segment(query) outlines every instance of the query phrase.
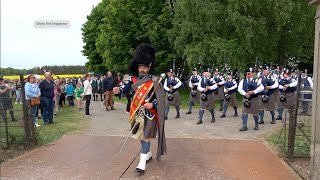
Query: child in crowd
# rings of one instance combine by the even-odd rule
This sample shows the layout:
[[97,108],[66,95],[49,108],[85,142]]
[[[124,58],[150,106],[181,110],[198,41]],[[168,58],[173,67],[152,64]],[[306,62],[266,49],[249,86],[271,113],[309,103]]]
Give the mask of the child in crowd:
[[82,96],[81,96],[84,91],[83,87],[81,86],[81,82],[78,82],[76,86],[75,92],[76,96],[76,98],[79,111],[80,110],[82,109],[81,106],[81,102]]
[[68,84],[66,87],[66,90],[65,90],[67,94],[67,99],[69,103],[69,106],[72,107],[74,106],[74,100],[73,102],[74,92],[74,88],[70,80],[69,79]]

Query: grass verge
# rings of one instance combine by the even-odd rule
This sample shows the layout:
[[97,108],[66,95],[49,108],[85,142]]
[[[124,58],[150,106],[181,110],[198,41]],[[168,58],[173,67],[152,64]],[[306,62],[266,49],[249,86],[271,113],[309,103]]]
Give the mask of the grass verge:
[[[61,108],[60,109],[55,117],[53,118],[55,123],[48,125],[44,125],[43,119],[37,119],[37,123],[42,125],[36,129],[38,133],[37,137],[38,145],[37,147],[46,144],[53,142],[68,134],[79,133],[83,132],[88,127],[89,121],[84,115],[84,111],[78,111],[76,107],[70,107],[66,106]],[[8,125],[12,127],[8,127],[9,140],[10,144],[8,148],[4,149],[3,147],[6,147],[6,139],[5,126],[4,122],[0,122],[0,132],[1,148],[0,150],[2,155],[0,161],[0,163],[21,154],[25,151],[28,151],[23,148],[24,133],[24,129],[22,125],[22,105],[19,104],[14,106],[15,118],[19,121],[11,121],[9,114],[8,117]]]

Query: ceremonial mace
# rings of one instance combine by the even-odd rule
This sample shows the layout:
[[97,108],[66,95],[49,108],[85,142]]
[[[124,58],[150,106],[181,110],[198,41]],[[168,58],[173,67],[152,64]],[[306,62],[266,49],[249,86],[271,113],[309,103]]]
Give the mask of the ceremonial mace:
[[[123,148],[127,142],[129,138],[132,134],[132,133],[135,128],[140,122],[135,122],[135,123],[131,129],[128,136],[127,137],[120,150],[118,154],[117,153],[117,158],[118,158],[123,149]],[[154,89],[154,90],[149,98],[145,100],[145,103],[148,103],[153,95],[154,95],[155,92],[161,82],[163,78],[164,77],[160,77],[160,78],[155,88]],[[139,118],[143,113],[142,114],[142,110],[141,109],[138,115],[137,115],[135,119]]]

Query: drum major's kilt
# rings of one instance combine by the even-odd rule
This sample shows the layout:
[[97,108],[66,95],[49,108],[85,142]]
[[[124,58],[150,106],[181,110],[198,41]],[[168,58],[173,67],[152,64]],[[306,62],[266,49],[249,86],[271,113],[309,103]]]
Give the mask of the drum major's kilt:
[[168,92],[166,93],[165,102],[166,107],[169,106],[179,106],[181,105],[181,101],[180,96],[178,91],[177,91],[173,94],[173,98],[172,101],[169,101],[167,97],[168,96]]
[[243,103],[245,99],[246,98],[243,98],[242,103],[242,113],[247,114],[249,114],[258,115],[259,111],[259,97],[254,97],[256,98],[251,98],[250,101],[251,104],[249,108],[245,107],[243,104]]
[[196,96],[192,96],[191,94],[191,90],[190,93],[190,101],[194,103],[199,103],[200,101],[200,94],[201,94],[197,89],[196,94]]
[[151,138],[155,138],[157,133],[156,123],[156,119],[154,118],[151,120],[150,120],[146,117],[144,117],[145,124],[144,129],[144,137],[147,139]]
[[207,95],[207,99],[208,100],[204,101],[200,99],[200,108],[202,109],[206,109],[210,110],[215,108],[215,105],[214,96],[212,92],[211,94]]
[[280,99],[280,95],[284,95],[286,97],[286,101],[282,102],[279,100],[278,107],[283,108],[287,108],[287,109],[291,107],[289,106],[295,106],[296,102],[296,95],[295,91],[294,93],[287,93],[279,92],[279,99]]
[[237,102],[236,93],[232,93],[230,96],[230,99],[227,101],[228,100],[224,99],[224,105],[230,106],[233,107],[237,107]]
[[263,102],[262,100],[262,96],[259,96],[259,106],[260,110],[273,111],[276,107],[275,97],[273,93],[272,95],[269,95],[268,98],[268,102]]

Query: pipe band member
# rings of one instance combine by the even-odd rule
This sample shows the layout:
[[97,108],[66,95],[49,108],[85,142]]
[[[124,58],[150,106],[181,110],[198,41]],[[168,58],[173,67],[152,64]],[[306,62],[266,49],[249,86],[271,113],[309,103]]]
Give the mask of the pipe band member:
[[180,118],[180,109],[181,101],[178,89],[181,87],[182,83],[179,79],[179,78],[174,76],[174,74],[173,69],[169,69],[167,73],[167,77],[168,76],[165,80],[164,85],[164,90],[166,91],[165,108],[165,119],[167,120],[170,107],[170,106],[174,106],[176,110],[176,114],[175,119]]
[[195,104],[200,102],[200,93],[197,88],[199,84],[199,82],[201,78],[202,77],[198,75],[197,68],[193,68],[192,74],[193,72],[193,74],[189,79],[190,94],[189,111],[185,114],[192,114],[192,108]]
[[199,121],[195,124],[202,124],[202,119],[204,114],[204,110],[206,109],[209,110],[210,113],[212,117],[211,122],[212,123],[216,122],[215,121],[215,114],[214,110],[215,106],[215,100],[214,102],[213,92],[217,87],[217,85],[213,78],[211,78],[210,70],[208,69],[209,70],[205,70],[203,74],[203,78],[199,81],[198,89],[201,93],[200,100]]
[[234,111],[234,117],[237,117],[238,115],[237,108],[238,104],[236,94],[238,85],[235,79],[233,79],[232,72],[228,72],[225,83],[224,84],[224,99],[223,114],[219,117],[222,118],[226,117],[226,114],[228,107],[229,106],[233,107]]
[[298,82],[292,75],[290,78],[290,75],[294,72],[288,68],[283,72],[283,77],[278,80],[279,82],[279,95],[278,112],[278,118],[275,119],[278,120],[282,120],[282,117],[284,108],[290,109],[288,108],[293,107],[294,107],[296,103],[296,88],[298,84]]
[[240,81],[238,88],[238,92],[243,96],[242,111],[242,116],[243,124],[242,128],[239,129],[239,131],[244,131],[248,130],[247,125],[248,118],[248,114],[252,114],[255,122],[255,125],[254,130],[258,130],[259,129],[258,124],[259,102],[258,94],[263,91],[264,87],[261,83],[261,79],[255,78],[254,77],[253,68],[247,68],[246,71],[246,78]]

